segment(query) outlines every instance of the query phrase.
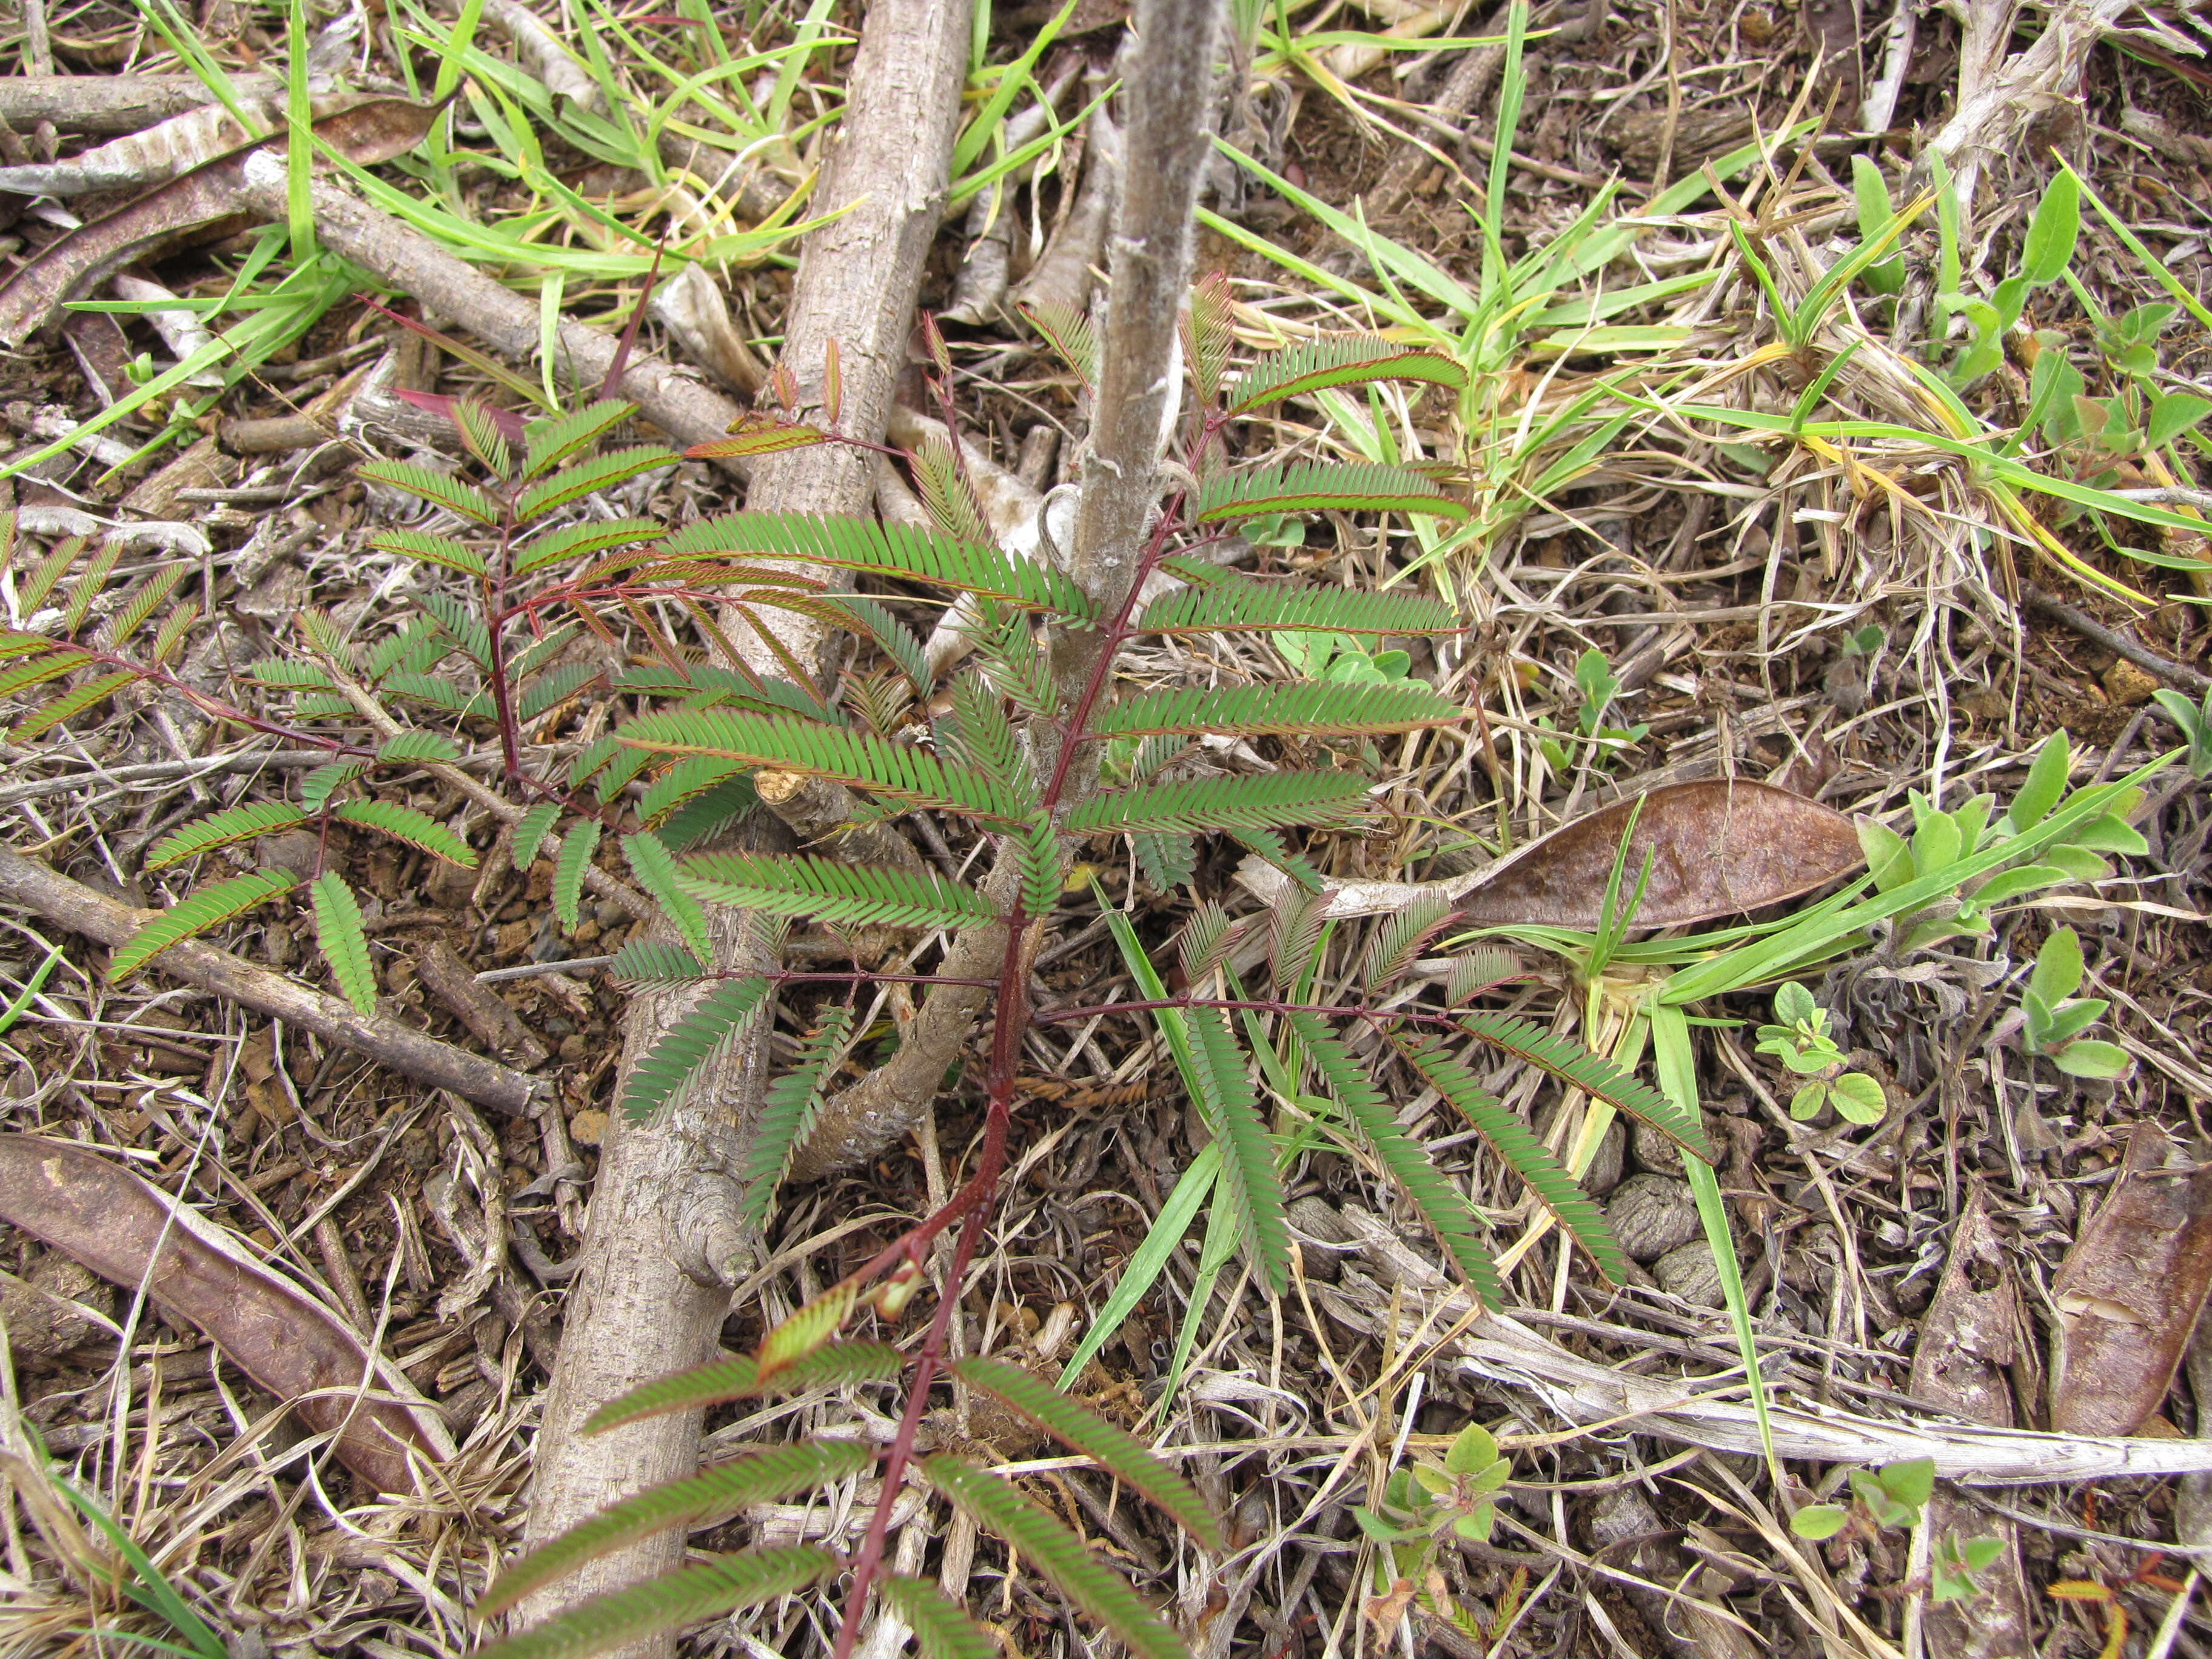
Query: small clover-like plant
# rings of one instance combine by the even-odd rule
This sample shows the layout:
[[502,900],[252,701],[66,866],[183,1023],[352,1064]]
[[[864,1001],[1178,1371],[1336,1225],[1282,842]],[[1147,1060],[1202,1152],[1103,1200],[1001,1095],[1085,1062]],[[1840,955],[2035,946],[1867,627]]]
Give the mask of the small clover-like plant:
[[1814,1118],[1824,1106],[1832,1104],[1839,1115],[1854,1123],[1869,1124],[1879,1121],[1887,1108],[1886,1097],[1879,1080],[1865,1073],[1846,1070],[1847,1058],[1828,1033],[1828,1015],[1802,983],[1790,980],[1778,988],[1772,1003],[1777,1023],[1759,1027],[1757,1051],[1776,1055],[1789,1070],[1808,1079],[1793,1094],[1790,1105],[1791,1117],[1802,1121]]
[[[1575,665],[1574,677],[1579,696],[1574,734],[1600,763],[1618,758],[1642,741],[1650,730],[1647,722],[1625,726],[1607,724],[1607,716],[1620,696],[1621,685],[1605,655],[1594,648],[1582,652]],[[1558,738],[1539,737],[1539,747],[1554,772],[1569,770],[1570,756],[1565,744]],[[1548,727],[1547,719],[1538,723]]]
[[1363,1532],[1382,1547],[1376,1562],[1377,1603],[1387,1608],[1416,1598],[1429,1613],[1457,1624],[1480,1641],[1483,1632],[1449,1595],[1435,1565],[1440,1549],[1454,1539],[1487,1543],[1494,1528],[1497,1497],[1511,1479],[1511,1464],[1488,1429],[1471,1423],[1452,1439],[1440,1462],[1421,1460],[1392,1471],[1373,1504],[1354,1506],[1353,1517]]
[[2078,936],[2071,927],[2059,927],[2050,935],[2039,951],[2022,994],[2022,1042],[2028,1053],[2046,1058],[2063,1073],[2079,1078],[2111,1079],[2124,1077],[2132,1069],[2132,1060],[2118,1045],[2081,1035],[2104,1014],[2111,1005],[2106,999],[2075,997],[2085,977],[2085,963]]
[[[1875,1471],[1852,1470],[1848,1477],[1851,1502],[1805,1504],[1790,1517],[1791,1532],[1809,1542],[1856,1537],[1870,1540],[1882,1530],[1907,1530],[1920,1525],[1934,1492],[1934,1460],[1923,1458],[1889,1464]],[[1977,1576],[1995,1563],[2003,1552],[2002,1541],[1995,1538],[1961,1539],[1948,1532],[1936,1540],[1931,1553],[1929,1595],[1937,1602],[1961,1599],[1980,1593]]]
[[[1876,889],[1886,894],[1915,884],[1928,893],[1924,902],[1896,920],[1893,951],[1899,958],[1955,936],[1987,934],[1991,906],[2051,887],[2103,881],[2113,873],[2104,854],[2142,854],[2148,844],[2126,820],[2143,798],[2136,787],[2117,788],[2104,810],[2055,834],[2041,828],[2066,795],[2072,751],[2063,730],[2039,745],[2008,808],[1997,813],[1995,796],[1980,794],[1947,811],[1916,791],[1909,797],[1915,825],[1910,838],[1871,820],[1861,821],[1860,836]],[[2008,844],[2021,849],[2008,859]]]

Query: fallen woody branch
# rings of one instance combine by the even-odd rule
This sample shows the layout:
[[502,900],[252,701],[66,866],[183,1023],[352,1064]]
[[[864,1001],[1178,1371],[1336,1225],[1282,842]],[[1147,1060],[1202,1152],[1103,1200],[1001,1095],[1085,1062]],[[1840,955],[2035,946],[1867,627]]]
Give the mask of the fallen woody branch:
[[[198,941],[173,945],[151,959],[150,968],[373,1059],[400,1074],[510,1115],[527,1115],[544,1086],[538,1080],[491,1060],[467,1052],[381,1015],[363,1015],[342,1000]],[[56,924],[112,947],[123,944],[159,913],[120,903],[13,851],[0,848],[0,899],[22,906]]]

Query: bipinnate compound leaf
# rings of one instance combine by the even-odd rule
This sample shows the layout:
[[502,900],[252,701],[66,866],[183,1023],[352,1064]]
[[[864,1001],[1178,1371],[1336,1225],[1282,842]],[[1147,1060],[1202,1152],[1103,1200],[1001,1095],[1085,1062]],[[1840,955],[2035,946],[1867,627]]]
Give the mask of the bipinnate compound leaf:
[[817,1440],[752,1449],[687,1479],[661,1484],[615,1504],[511,1565],[485,1591],[473,1611],[480,1620],[495,1617],[539,1587],[567,1575],[581,1565],[653,1534],[753,1504],[777,1501],[860,1473],[874,1464],[874,1449],[860,1441]]
[[1074,374],[1087,390],[1095,387],[1099,374],[1098,340],[1089,317],[1082,310],[1064,302],[1048,301],[1033,304],[1024,302],[1018,307],[1024,318],[1044,337],[1060,362]]
[[319,947],[347,1002],[365,1018],[377,1012],[375,981],[362,911],[349,887],[335,872],[325,872],[311,884],[310,893]]
[[743,1218],[750,1227],[764,1224],[776,1190],[787,1168],[791,1150],[805,1133],[820,1108],[825,1076],[842,1054],[852,1020],[851,1008],[833,1003],[824,1011],[815,1030],[805,1039],[792,1066],[768,1085],[744,1171]]
[[143,868],[148,872],[156,872],[218,848],[232,845],[295,827],[306,821],[306,813],[283,803],[255,803],[222,810],[186,825],[164,836],[148,851]]
[[1713,1163],[1717,1156],[1699,1118],[1606,1058],[1547,1031],[1532,1021],[1492,1010],[1462,1012],[1457,1023],[1468,1035],[1540,1068],[1660,1130],[1705,1162]]
[[996,915],[981,893],[929,870],[910,871],[889,866],[855,865],[810,854],[783,855],[708,852],[685,857],[677,867],[683,889],[702,900],[794,917],[811,917],[837,925],[964,928],[992,921]]
[[581,923],[580,902],[585,878],[590,868],[603,830],[598,819],[584,818],[571,828],[564,836],[556,860],[550,897],[556,918],[565,928],[574,929]]
[[716,757],[687,756],[663,771],[644,789],[638,800],[639,818],[650,826],[660,823],[688,802],[706,793],[732,776],[746,770],[741,763]]
[[620,727],[615,736],[634,749],[665,753],[715,755],[755,766],[830,777],[894,799],[944,808],[984,819],[1015,823],[1027,817],[1028,806],[1011,787],[971,769],[947,764],[917,746],[874,738],[824,723],[783,715],[713,709],[677,711],[645,715]]
[[1237,1212],[1262,1281],[1278,1295],[1288,1288],[1290,1242],[1285,1196],[1276,1164],[1274,1147],[1249,1077],[1246,1057],[1223,1010],[1194,1006],[1184,1013],[1190,1034],[1191,1069],[1200,1091],[1200,1109],[1223,1151],[1221,1191]]
[[1351,774],[1313,771],[1254,775],[1214,776],[1096,792],[1079,799],[1068,815],[1065,828],[1073,834],[1170,834],[1278,827],[1341,824],[1360,815],[1366,804],[1370,781]]
[[452,763],[460,759],[463,754],[459,744],[441,733],[422,729],[410,729],[395,734],[380,748],[378,759],[390,763]]
[[810,1546],[781,1546],[721,1556],[647,1583],[589,1599],[546,1623],[479,1650],[475,1659],[586,1659],[657,1632],[688,1625],[804,1589],[832,1577],[842,1564],[832,1552]]
[[1165,733],[1233,735],[1297,734],[1318,736],[1377,735],[1454,722],[1466,717],[1463,708],[1422,685],[1303,681],[1279,684],[1212,688],[1189,687],[1139,693],[1125,697],[1096,716],[1091,727],[1094,736],[1121,737]]
[[522,476],[526,481],[586,450],[635,412],[634,404],[610,399],[596,401],[580,409],[550,418],[530,421],[525,427],[525,464]]
[[165,949],[204,933],[293,888],[296,880],[289,871],[265,868],[222,880],[201,889],[145,922],[132,937],[113,951],[107,975],[118,981]]
[[468,868],[476,866],[477,856],[465,842],[428,816],[411,807],[381,800],[346,800],[331,810],[332,818],[362,825],[414,846],[441,859]]
[[624,836],[622,845],[625,858],[640,886],[661,906],[662,911],[695,956],[703,962],[714,954],[705,911],[681,878],[675,859],[658,836],[647,830]]
[[[1742,781],[1705,780],[1663,787],[1644,795],[1626,854],[1624,901],[1649,853],[1652,861],[1650,878],[1632,925],[1639,927],[1680,926],[1765,907],[1803,895],[1856,872],[1865,862],[1857,831],[1845,815],[1773,786]],[[1637,802],[1622,801],[1566,824],[1486,867],[1463,896],[1459,921],[1478,927],[1534,925],[1594,933],[1601,924],[1607,885]]]
[[1057,1521],[1004,1480],[959,1459],[941,1453],[921,1460],[921,1468],[930,1483],[980,1526],[1002,1538],[1076,1607],[1107,1627],[1139,1659],[1188,1659],[1183,1642],[1129,1584]]
[[920,1579],[893,1574],[878,1580],[878,1591],[884,1601],[913,1633],[920,1659],[1003,1659],[998,1644],[935,1585]]
[[598,491],[627,481],[654,469],[674,465],[679,459],[674,452],[658,446],[641,446],[605,453],[565,467],[525,489],[514,504],[517,520],[525,524]]
[[436,565],[471,576],[483,577],[488,569],[482,552],[453,538],[416,530],[401,528],[384,531],[370,537],[368,545],[372,549]]
[[623,1100],[623,1112],[633,1122],[645,1118],[672,1097],[709,1059],[721,1053],[769,995],[772,982],[762,975],[720,981],[662,1034],[632,1072]]
[[511,836],[510,860],[517,870],[526,871],[537,857],[540,848],[559,817],[562,807],[556,802],[547,802],[529,807],[514,823]]
[[830,1343],[763,1379],[754,1356],[733,1356],[642,1385],[596,1411],[583,1426],[586,1432],[595,1432],[670,1411],[695,1409],[729,1401],[860,1383],[889,1382],[900,1375],[907,1361],[896,1348],[877,1340]]
[[761,1380],[771,1380],[782,1371],[830,1343],[859,1304],[860,1287],[847,1282],[834,1285],[790,1314],[769,1332],[757,1354]]
[[561,563],[618,547],[655,540],[667,534],[667,527],[649,519],[627,518],[611,520],[588,520],[545,532],[511,551],[509,577],[520,577]]
[[103,675],[71,688],[19,721],[8,733],[9,742],[27,743],[51,729],[86,713],[143,677],[133,669]]
[[504,514],[501,505],[483,490],[454,476],[405,461],[373,461],[361,464],[356,470],[360,477],[391,487],[487,526],[499,523]]
[[669,941],[647,938],[629,939],[617,953],[609,969],[612,977],[623,983],[683,983],[695,981],[706,976],[709,971],[702,960],[685,946]]
[[1243,414],[1264,404],[1332,386],[1392,380],[1420,381],[1455,387],[1464,385],[1465,374],[1459,364],[1440,352],[1404,346],[1378,335],[1332,333],[1300,343],[1256,360],[1231,390],[1231,414]]
[[1078,1453],[1091,1457],[1099,1466],[1163,1510],[1205,1547],[1220,1554],[1229,1547],[1221,1523],[1191,1483],[1132,1435],[1027,1371],[1000,1359],[970,1358],[954,1361],[953,1374],[1026,1417]]
[[1453,1259],[1480,1300],[1492,1309],[1503,1306],[1503,1287],[1492,1260],[1480,1239],[1480,1224],[1470,1204],[1433,1164],[1425,1150],[1403,1131],[1389,1102],[1371,1081],[1370,1065],[1355,1057],[1322,1016],[1308,1011],[1294,1011],[1286,1017],[1305,1048],[1327,1095],[1336,1103]]
[[1535,1022],[1489,1009],[1477,1009],[1460,1015],[1459,1030],[1535,1066],[1652,1127],[1711,1164],[1716,1156],[1702,1120],[1617,1066],[1565,1037],[1557,1037]]
[[1626,1259],[1599,1206],[1587,1196],[1549,1150],[1504,1103],[1480,1087],[1473,1072],[1441,1046],[1430,1042],[1401,1043],[1401,1050],[1426,1081],[1439,1091],[1514,1170],[1607,1279],[1618,1284],[1626,1277]]
[[[1386,592],[1269,581],[1210,568],[1206,578],[1155,599],[1143,610],[1137,625],[1143,632],[1168,633],[1315,630],[1379,635],[1436,635],[1456,632],[1462,625],[1449,605],[1425,595],[1400,591]],[[1170,562],[1179,574],[1198,561]]]
[[740,513],[699,520],[669,537],[656,550],[662,557],[747,557],[826,565],[923,581],[1032,609],[1078,617],[1090,615],[1090,604],[1074,583],[1054,566],[1012,556],[987,542],[968,541],[912,526],[799,514]]
[[1466,520],[1473,510],[1422,475],[1374,463],[1297,462],[1219,476],[1207,481],[1200,491],[1193,516],[1200,523],[1231,522],[1274,514],[1316,512],[1394,512]]

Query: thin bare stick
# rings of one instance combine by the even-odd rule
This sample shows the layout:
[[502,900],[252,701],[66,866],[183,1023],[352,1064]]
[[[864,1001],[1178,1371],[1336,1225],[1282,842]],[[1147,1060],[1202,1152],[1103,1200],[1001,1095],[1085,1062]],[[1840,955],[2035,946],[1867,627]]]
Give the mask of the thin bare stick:
[[[362,1054],[406,1076],[510,1115],[526,1115],[542,1086],[537,1080],[497,1062],[466,1052],[380,1015],[362,1015],[341,1000],[309,988],[288,976],[256,968],[214,946],[191,940],[170,946],[152,959],[150,968]],[[109,899],[27,857],[0,848],[0,899],[23,906],[51,921],[112,946],[121,944],[160,912],[143,910]]]

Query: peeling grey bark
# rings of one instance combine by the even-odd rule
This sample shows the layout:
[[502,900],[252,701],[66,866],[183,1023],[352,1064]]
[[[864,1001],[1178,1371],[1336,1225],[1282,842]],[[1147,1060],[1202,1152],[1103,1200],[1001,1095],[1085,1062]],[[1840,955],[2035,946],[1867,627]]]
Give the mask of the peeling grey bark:
[[[700,1079],[644,1126],[611,1124],[555,1377],[546,1398],[526,1544],[539,1545],[618,1498],[696,1468],[700,1414],[672,1414],[589,1438],[578,1432],[588,1413],[630,1386],[710,1358],[748,1243],[738,1231],[735,1179],[764,1082],[764,1024],[725,1067]],[[924,257],[939,222],[969,40],[969,7],[957,0],[879,0],[867,9],[847,113],[818,205],[853,210],[810,236],[803,254],[783,358],[809,397],[819,397],[832,340],[841,363],[844,431],[879,440],[904,352]],[[864,513],[873,492],[877,457],[839,445],[763,458],[754,465],[748,507],[833,514]],[[601,1559],[523,1604],[519,1620],[533,1624],[584,1597],[659,1574],[681,1562],[685,1540],[679,1529]],[[697,994],[640,995],[630,1006],[622,1076]],[[738,911],[709,913],[719,963],[763,967]],[[821,635],[781,635],[802,661],[818,662]],[[632,1659],[671,1654],[672,1636],[620,1649]],[[731,637],[750,658],[761,646],[738,623]],[[749,833],[781,835],[773,820],[755,822]]]

